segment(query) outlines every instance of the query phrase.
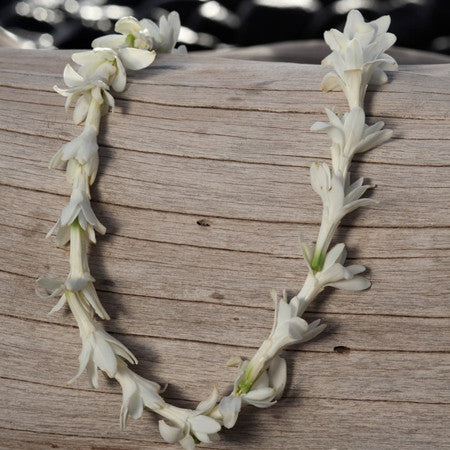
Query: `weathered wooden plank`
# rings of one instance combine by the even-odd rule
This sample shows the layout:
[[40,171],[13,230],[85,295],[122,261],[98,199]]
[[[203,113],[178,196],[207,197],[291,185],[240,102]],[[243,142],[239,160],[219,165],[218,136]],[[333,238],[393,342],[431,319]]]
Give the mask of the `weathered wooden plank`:
[[[274,90],[301,92],[301,91],[320,92],[318,81],[330,69],[316,65],[302,64],[272,63],[269,68],[264,62],[234,60],[196,53],[188,56],[158,55],[155,63],[149,68],[128,75],[130,85],[137,84],[201,87],[212,90],[218,88],[229,90],[241,89]],[[29,87],[52,89],[53,84],[49,84],[43,77],[52,77],[59,82],[65,65],[70,62],[71,50],[53,52],[51,58],[44,52],[2,49],[2,58],[0,62],[0,69],[2,73],[2,85],[19,85],[22,79],[26,79]],[[403,66],[399,72],[389,74],[396,82],[370,89],[378,94],[389,91],[398,93],[419,92],[431,92],[448,95],[448,91],[443,84],[448,76],[449,64],[445,64]],[[40,79],[32,76],[39,75]],[[425,78],[429,83],[424,83]],[[15,74],[17,78],[11,76]],[[334,95],[330,93],[326,96]]]
[[[101,208],[103,213],[99,215],[101,221],[108,225],[108,235],[120,238],[130,238],[145,241],[183,245],[197,247],[266,254],[279,257],[300,259],[298,236],[300,231],[305,235],[313,237],[317,232],[319,222],[310,224],[254,222],[245,220],[221,218],[205,218],[199,215],[173,213],[144,209],[133,209],[111,204],[102,204]],[[432,258],[447,255],[449,244],[448,230],[444,227],[400,228],[384,228],[376,225],[376,231],[370,227],[363,227],[356,225],[343,227],[338,231],[336,242],[346,241],[346,245],[350,249],[349,258],[359,257],[367,260],[371,258],[412,258],[427,257]],[[13,203],[14,209],[7,218],[0,215],[0,224],[7,225],[14,223],[16,227],[45,235],[53,223],[53,218],[58,216],[66,201],[66,197],[56,194],[32,191],[16,187],[2,186],[4,196],[0,198],[0,208],[6,210]],[[120,230],[113,225],[114,217],[120,217]],[[38,205],[46,204],[45,210]]]
[[[310,195],[309,167],[297,167],[245,164],[228,161],[214,161],[203,159],[182,159],[165,155],[132,153],[119,164],[108,164],[107,155],[113,158],[118,153],[111,151],[104,156],[105,166],[100,170],[103,182],[98,198],[102,201],[139,208],[148,208],[163,211],[267,221],[286,222],[316,221],[320,214],[319,197]],[[362,225],[401,226],[406,223],[410,226],[449,226],[450,206],[442,194],[449,184],[446,167],[433,167],[433,178],[422,168],[414,166],[408,167],[367,165],[364,173],[369,180],[375,181],[380,188],[373,191],[373,198],[382,202],[358,213],[359,221]],[[3,183],[34,189],[46,185],[46,191],[61,193],[67,186],[58,182],[62,177],[56,172],[49,174],[46,170],[47,162],[54,150],[44,149],[40,161],[21,160],[21,171],[14,171],[18,158],[5,155],[0,163],[0,175]],[[36,152],[31,148],[24,148],[20,157]],[[113,182],[120,179],[121,189],[116,189]],[[146,196],[147,189],[152,189],[154,195]],[[214,198],[215,202],[209,202],[209,198]],[[221,182],[216,182],[219,175]],[[175,179],[174,170],[178,175]]]
[[[201,53],[215,57],[219,56],[228,58],[261,61],[268,61],[289,62],[307,64],[320,64],[322,59],[326,57],[330,51],[329,47],[321,40],[303,40],[299,41],[291,41],[237,48],[227,48]],[[418,50],[405,48],[394,46],[389,50],[389,54],[396,59],[399,64],[425,64],[429,65],[433,64],[450,63],[450,57],[446,55]]]
[[[446,448],[448,442],[446,438],[446,421],[449,405],[347,401],[305,398],[298,404],[298,399],[282,399],[276,407],[264,410],[244,411],[240,421],[233,433],[225,432],[221,441],[212,448],[240,449],[244,444],[247,449],[264,448],[268,441],[272,449],[297,448],[300,442],[303,448],[320,449],[330,449],[330,440],[335,448],[362,448],[366,449],[417,448],[425,449]],[[118,394],[75,390],[68,388],[51,387],[11,380],[3,380],[0,388],[7,397],[6,408],[1,409],[2,431],[7,437],[16,423],[14,419],[20,418],[22,429],[29,431],[73,435],[75,441],[82,442],[81,436],[88,436],[95,439],[104,438],[112,442],[127,437],[129,447],[150,445],[154,448],[162,448],[154,417],[147,413],[138,421],[130,421],[126,431],[121,432],[117,426],[120,398]],[[304,412],[299,414],[299,407]]]
[[[400,353],[388,351],[362,351],[346,349],[341,354],[334,350],[330,341],[328,348],[320,352],[310,352],[307,346],[303,346],[304,351],[286,351],[291,382],[284,396],[290,398],[325,398],[347,400],[430,403],[450,403],[450,391],[447,374],[450,367],[450,354],[414,352]],[[189,339],[201,337],[202,322],[195,327],[199,335],[186,334],[183,320],[166,333],[160,331],[159,320],[147,329],[146,334],[157,333],[158,337],[166,335],[166,339],[138,336],[126,336],[125,341],[138,358],[137,373],[156,378],[162,384],[170,383],[164,397],[170,398],[177,395],[177,387],[183,386],[182,399],[194,401],[202,398],[214,380],[223,393],[227,391],[236,371],[225,368],[225,362],[232,355],[248,355],[250,350],[242,345],[239,335],[235,335],[235,345],[225,345],[219,338],[216,343],[195,342]],[[72,378],[78,369],[79,338],[77,330],[72,327],[63,329],[54,325],[12,317],[0,316],[1,329],[0,352],[9,365],[0,367],[0,378],[15,379],[64,388],[66,381]],[[85,377],[81,377],[71,388],[84,390],[91,389]],[[100,392],[118,392],[105,378],[100,385]],[[132,328],[131,324],[116,320],[113,327],[117,330],[127,330]],[[127,308],[134,310],[135,306],[127,301]],[[341,341],[341,336],[334,336],[335,343]],[[149,311],[148,317],[156,317],[155,312]],[[177,386],[171,385],[176,374]],[[37,370],[39,366],[45,366],[45,371]],[[14,335],[5,331],[15,329]],[[389,377],[389,389],[385,387]],[[205,312],[199,309],[199,315]],[[38,361],[34,355],[40,355]],[[192,364],[193,359],[199,363]]]
[[[309,187],[308,168],[313,160],[327,160],[327,137],[308,133],[312,122],[323,119],[323,106],[346,107],[341,93],[321,94],[317,82],[327,69],[312,66],[238,61],[188,56],[160,58],[149,71],[131,76],[129,88],[118,99],[118,108],[107,120],[100,139],[102,158],[99,182],[93,193],[95,210],[111,231],[90,253],[102,300],[114,319],[105,325],[139,356],[138,372],[170,386],[165,395],[181,405],[202,399],[215,380],[224,391],[234,374],[223,366],[230,355],[249,356],[271,328],[272,306],[267,294],[270,288],[297,290],[306,271],[298,255],[298,231],[314,240],[320,216],[319,203]],[[448,65],[406,67],[380,90],[369,94],[369,121],[384,119],[396,137],[381,148],[360,157],[354,170],[379,185],[372,196],[382,203],[347,220],[338,238],[349,243],[350,257],[369,266],[373,289],[359,294],[334,291],[310,307],[308,319],[320,317],[330,325],[319,340],[286,352],[291,380],[283,400],[272,410],[246,412],[234,433],[226,433],[216,448],[295,448],[433,449],[449,446],[444,422],[449,413],[450,392],[446,377],[449,367],[449,226]],[[141,421],[130,423],[129,434],[118,431],[119,388],[103,379],[98,393],[89,389],[84,376],[70,389],[63,384],[76,372],[79,339],[70,314],[46,315],[54,300],[35,300],[34,281],[37,275],[64,276],[67,270],[67,249],[56,249],[42,238],[67,200],[68,190],[62,172],[45,168],[52,154],[79,131],[63,112],[61,97],[50,94],[52,83],[62,83],[61,74],[70,53],[57,51],[51,59],[45,53],[0,51],[0,304],[0,352],[5,363],[0,369],[3,408],[0,441],[10,448],[84,447],[129,448],[166,448],[157,433],[154,416],[147,414]]]
[[[152,153],[175,156],[183,158],[217,160],[299,167],[305,167],[318,158],[329,160],[328,142],[325,135],[309,132],[310,125],[317,120],[323,120],[323,114],[315,114],[302,120],[293,117],[279,116],[267,113],[237,113],[221,112],[220,116],[201,110],[195,111],[196,119],[192,117],[191,111],[163,106],[148,108],[139,103],[126,104],[126,115],[133,115],[133,134],[123,138],[125,129],[121,112],[125,104],[119,101],[115,114],[108,118],[112,131],[105,137],[101,136],[100,141],[104,146],[122,150],[126,144],[127,150],[143,153]],[[61,98],[45,93],[32,94],[38,107],[24,101],[20,89],[0,88],[0,98],[15,103],[2,102],[2,130],[12,130],[2,134],[2,140],[13,148],[23,145],[27,146],[29,137],[17,135],[24,132],[13,111],[19,108],[23,118],[27,121],[27,131],[40,146],[50,150],[71,139],[76,131],[69,118],[61,115]],[[373,151],[356,157],[356,161],[405,166],[415,165],[424,166],[450,166],[450,159],[446,144],[448,140],[447,123],[429,123],[433,128],[433,134],[427,133],[422,120],[388,118],[388,123],[396,132],[394,139]],[[166,132],[182,141],[182,145],[165,145]],[[215,141],[218,137],[227,139],[226,147],[218,148]],[[46,112],[36,119],[35,114],[41,105],[46,105]],[[408,159],[396,148],[408,145]],[[311,138],[307,146],[298,139],[305,135]],[[274,139],[274,129],[283,129],[283,135]],[[423,148],[433,148],[432,152],[424,155]],[[47,98],[53,98],[54,106],[48,102]],[[276,143],[279,147],[276,152],[272,149]],[[58,128],[49,127],[50,124],[58,124]],[[147,127],[150,119],[153,126]],[[41,135],[45,128],[45,138]],[[245,143],[245,153],[241,150]]]
[[[112,245],[108,242],[100,243],[92,252],[92,270],[100,289],[120,294],[134,294],[146,297],[150,295],[163,298],[231,305],[249,305],[255,307],[272,309],[268,293],[274,287],[279,290],[286,289],[293,294],[298,290],[302,280],[306,275],[306,266],[301,260],[217,249],[193,247],[167,243],[149,242],[143,247],[142,241],[117,237]],[[448,256],[431,258],[424,256],[419,258],[394,259],[390,258],[379,258],[368,260],[371,280],[378,287],[359,294],[342,291],[327,292],[321,297],[326,303],[318,302],[311,310],[338,313],[388,314],[412,316],[449,317],[449,310],[447,301],[449,286],[441,281],[443,274],[447,273],[450,262]],[[47,273],[56,277],[63,277],[68,269],[68,249],[53,249],[49,253],[49,242],[42,239],[43,233],[33,233],[33,229],[6,227],[1,225],[3,236],[0,246],[4,254],[2,270],[28,276],[32,282],[37,270],[39,275]],[[17,247],[16,242],[30,236],[34,236],[35,244],[32,249]],[[404,284],[415,277],[421,280],[410,287]],[[427,266],[427,276],[422,275],[423,265]],[[406,297],[398,292],[409,292]]]
[[[164,298],[151,297],[149,287],[147,293],[140,296],[120,294],[102,291],[100,295],[105,306],[115,321],[106,324],[108,329],[128,334],[181,339],[229,345],[239,345],[254,349],[265,339],[272,326],[273,312],[268,301],[260,308],[254,308],[252,302],[237,303],[240,297],[234,298],[235,304],[227,305],[216,300],[216,304],[206,301],[168,298],[166,293]],[[447,351],[450,345],[450,338],[446,332],[450,324],[450,318],[407,317],[373,314],[362,311],[356,314],[320,313],[310,312],[307,316],[308,320],[323,319],[328,328],[321,338],[308,343],[303,349],[314,351],[330,351],[336,346],[342,345],[356,350],[419,351],[430,351],[434,352]],[[5,273],[0,273],[0,278],[13,287],[0,294],[3,304],[1,313],[36,320],[73,326],[73,321],[70,316],[57,315],[50,317],[45,316],[56,301],[52,300],[38,302],[41,308],[26,309],[34,290],[34,280]],[[7,304],[7,299],[13,296],[17,299],[14,303]],[[17,255],[20,264],[25,264],[24,260]],[[176,322],[176,335],[172,329]],[[434,338],[437,332],[441,339]],[[17,280],[22,280],[19,288]],[[153,318],[150,325],[148,317]],[[190,286],[185,286],[187,292]]]
[[[136,450],[141,449],[143,445],[149,446],[149,443],[144,441],[132,442],[124,436],[122,439],[115,439],[73,435],[60,433],[50,433],[43,430],[33,432],[21,429],[0,427],[0,436],[4,441],[8,443],[8,450],[23,450],[24,448],[36,450],[53,448],[74,449],[86,449],[88,448],[101,449]],[[151,449],[168,448],[163,444],[155,446],[153,442]]]

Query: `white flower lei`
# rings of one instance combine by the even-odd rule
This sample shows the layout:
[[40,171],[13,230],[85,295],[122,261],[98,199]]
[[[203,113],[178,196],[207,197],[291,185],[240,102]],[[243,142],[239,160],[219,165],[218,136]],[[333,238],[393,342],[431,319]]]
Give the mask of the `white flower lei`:
[[67,180],[72,186],[71,199],[48,236],[55,232],[58,246],[70,243],[70,272],[65,281],[40,278],[38,293],[41,297],[61,297],[51,312],[58,311],[66,302],[77,321],[82,342],[79,371],[69,383],[77,379],[86,369],[91,386],[98,388],[98,368],[119,382],[124,392],[119,424],[124,429],[128,416],[138,420],[145,406],[168,421],[159,420],[159,430],[164,440],[170,443],[178,443],[185,449],[193,449],[198,442],[209,443],[216,438],[222,426],[232,429],[244,404],[263,408],[271,406],[282,396],[286,383],[286,361],[279,355],[285,347],[312,339],[324,329],[319,320],[309,324],[301,317],[309,304],[327,286],[356,291],[368,288],[371,283],[361,274],[366,269],[361,265],[344,266],[346,255],[345,245],[340,243],[329,249],[334,234],[343,216],[373,200],[361,197],[370,186],[364,184],[363,177],[351,183],[349,169],[353,155],[373,149],[390,138],[393,131],[384,129],[383,121],[367,126],[363,106],[367,86],[387,83],[386,72],[399,69],[394,59],[384,53],[395,41],[395,36],[387,31],[391,21],[387,15],[367,24],[357,10],[349,12],[343,33],[333,29],[324,33],[324,38],[333,52],[322,61],[334,69],[323,78],[322,90],[341,89],[347,97],[350,111],[341,116],[326,108],[329,122],[317,122],[311,127],[312,131],[326,130],[331,139],[332,168],[325,163],[314,163],[311,168],[311,185],[323,202],[322,221],[316,245],[301,241],[301,248],[309,273],[300,292],[288,301],[285,291],[281,300],[273,290],[272,297],[275,303],[275,317],[271,332],[250,361],[243,361],[239,358],[231,358],[228,365],[240,367],[232,392],[221,399],[215,385],[209,398],[201,402],[195,410],[176,407],[163,400],[159,385],[136,374],[129,366],[137,363],[137,359],[122,343],[105,331],[101,323],[93,319],[95,314],[102,319],[110,319],[98,297],[89,267],[87,253],[88,242],[96,243],[96,232],[103,235],[107,230],[98,220],[90,204],[90,186],[94,183],[99,163],[97,139],[101,117],[114,108],[114,99],[110,91],[122,92],[126,85],[126,69],[137,70],[147,67],[153,62],[156,52],[171,53],[186,53],[184,46],[175,48],[180,28],[180,19],[175,11],[161,18],[158,25],[147,19],[139,21],[132,17],[121,18],[115,25],[116,33],[93,40],[93,50],[75,53],[71,59],[80,66],[75,70],[69,63],[63,71],[67,89],[54,88],[57,92],[66,97],[66,110],[74,103],[73,119],[76,124],[85,123],[82,133],[60,149],[51,160],[50,169],[66,163]]

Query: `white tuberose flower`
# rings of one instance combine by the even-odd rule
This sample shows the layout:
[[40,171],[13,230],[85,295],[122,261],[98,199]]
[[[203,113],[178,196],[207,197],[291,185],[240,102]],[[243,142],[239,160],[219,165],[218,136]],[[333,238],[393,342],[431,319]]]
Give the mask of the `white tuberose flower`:
[[98,131],[92,126],[86,125],[81,134],[61,147],[51,160],[49,166],[51,168],[55,168],[59,166],[64,162],[74,159],[80,164],[85,166],[88,175],[90,179],[90,184],[92,184],[95,179],[97,173],[99,162],[97,137]]
[[194,437],[199,441],[205,443],[209,443],[217,439],[217,433],[221,430],[220,422],[207,415],[211,413],[217,402],[219,397],[216,387],[214,387],[212,392],[208,399],[199,403],[195,410],[188,410],[175,407],[171,405],[166,405],[164,415],[171,421],[172,425],[167,424],[164,420],[159,420],[159,431],[164,440],[169,443],[178,443],[186,450],[191,450],[195,448],[195,441]]
[[315,277],[319,284],[321,289],[328,286],[340,289],[355,291],[363,290],[369,288],[371,284],[369,279],[358,275],[366,270],[365,266],[361,265],[352,265],[343,267],[347,254],[344,243],[340,243],[335,246],[327,253],[322,271],[316,273]]
[[115,32],[121,34],[112,34],[97,38],[92,43],[92,47],[107,47],[117,49],[128,47],[132,47],[140,49],[153,50],[159,53],[172,53],[177,52],[181,53],[185,52],[185,47],[181,46],[177,49],[175,49],[179,34],[181,25],[179,16],[177,12],[173,11],[167,17],[162,16],[159,21],[159,26],[154,22],[148,19],[143,19],[139,21],[131,16],[120,19],[115,26]]
[[86,325],[80,324],[80,334],[82,341],[82,350],[79,356],[79,370],[75,377],[68,382],[71,383],[77,379],[83,372],[86,368],[90,383],[94,388],[98,388],[98,373],[97,369],[104,371],[111,378],[115,377],[118,366],[118,357],[122,357],[132,364],[138,364],[135,356],[119,341],[106,332],[100,325],[91,320]]
[[384,122],[380,121],[371,126],[365,125],[365,117],[364,110],[359,107],[353,107],[349,113],[345,113],[342,117],[338,116],[334,112],[327,108],[325,110],[330,122],[317,122],[312,125],[311,131],[327,131],[332,140],[331,154],[332,158],[333,170],[336,174],[340,170],[343,174],[347,169],[352,159],[355,154],[365,152],[389,140],[392,135],[392,130],[383,130]]
[[398,70],[398,66],[394,59],[384,52],[394,44],[396,37],[391,33],[386,33],[390,23],[390,16],[384,16],[367,24],[359,11],[353,10],[348,14],[346,24],[343,33],[335,29],[324,32],[324,39],[333,52],[325,58],[322,63],[333,67],[335,71],[328,74],[324,77],[321,88],[325,91],[341,88],[347,96],[350,106],[362,106],[362,101],[368,84],[383,84],[388,81],[385,72]]
[[158,384],[141,377],[128,368],[124,361],[118,360],[117,370],[115,377],[121,385],[123,393],[123,399],[120,416],[120,425],[123,430],[125,427],[128,415],[136,420],[141,417],[145,405],[148,409],[156,410],[162,408],[165,402],[159,395],[161,388]]
[[175,46],[178,39],[181,25],[180,22],[180,17],[176,11],[172,11],[168,16],[162,16],[159,20],[159,27],[155,23],[148,19],[143,19],[141,23],[147,35],[147,39],[150,45],[150,48],[160,53],[173,53],[176,51]]
[[248,361],[242,362],[238,375],[235,379],[233,393],[226,397],[222,398],[219,404],[219,411],[222,417],[223,424],[227,429],[232,428],[235,424],[243,404],[249,404],[259,408],[266,408],[272,406],[281,396],[285,388],[287,375],[286,360],[276,355],[272,360],[267,370],[265,370],[255,382],[249,392],[245,394],[237,395],[235,393],[246,372]]
[[72,60],[80,65],[79,74],[83,79],[88,80],[94,78],[99,78],[103,80],[117,92],[121,92],[125,89],[126,83],[126,73],[125,69],[136,70],[142,69],[150,65],[155,60],[156,53],[145,50],[133,48],[122,48],[115,50],[108,48],[95,48],[92,50],[76,53],[72,55]]
[[51,310],[48,314],[52,314],[60,310],[67,303],[66,291],[70,291],[74,293],[81,304],[86,307],[91,306],[100,318],[108,320],[109,316],[99,300],[98,296],[93,284],[94,278],[88,274],[87,274],[85,278],[79,278],[75,280],[69,278],[64,282],[60,280],[45,278],[39,278],[37,281],[38,286],[43,290],[36,290],[37,295],[41,298],[51,298],[60,297],[56,305]]
[[323,204],[323,220],[331,223],[337,226],[339,221],[345,216],[359,207],[370,204],[374,200],[367,198],[359,198],[371,185],[359,186],[360,180],[346,189],[344,178],[341,172],[331,173],[327,163],[312,163],[310,171],[312,189],[321,197]]
[[70,226],[77,220],[83,230],[87,231],[91,241],[95,243],[95,235],[94,230],[101,234],[105,234],[106,230],[105,226],[101,224],[91,207],[88,195],[83,189],[75,188],[72,192],[69,204],[63,208],[60,218],[48,233],[47,236],[49,236],[58,228],[57,240],[59,245],[65,245],[69,240],[69,236]]
[[82,76],[77,72],[73,68],[70,64],[66,64],[63,75],[64,81],[68,88],[64,89],[54,86],[54,90],[61,95],[67,98],[65,105],[66,110],[70,107],[73,102],[78,99],[77,105],[74,112],[74,120],[77,124],[84,120],[89,104],[88,102],[86,106],[86,99],[84,96],[88,94],[98,102],[96,103],[103,104],[104,96],[113,107],[114,101],[109,92],[109,86],[106,80],[99,75],[88,78]]
[[320,325],[320,319],[309,324],[299,316],[303,313],[307,305],[305,302],[288,302],[286,292],[283,292],[283,297],[279,300],[275,291],[272,291],[272,297],[275,302],[275,311],[274,322],[271,334],[269,338],[272,342],[272,346],[277,354],[282,349],[292,344],[306,342],[312,339],[325,329],[325,324]]

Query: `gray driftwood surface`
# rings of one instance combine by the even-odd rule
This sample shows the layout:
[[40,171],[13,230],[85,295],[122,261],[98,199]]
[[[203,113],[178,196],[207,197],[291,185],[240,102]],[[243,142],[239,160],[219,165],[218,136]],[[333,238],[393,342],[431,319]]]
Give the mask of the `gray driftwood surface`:
[[[297,64],[254,62],[196,56],[163,56],[150,69],[130,76],[127,91],[117,96],[117,110],[106,118],[101,135],[101,168],[93,195],[95,209],[109,231],[91,251],[92,268],[103,303],[113,318],[105,326],[138,356],[137,373],[169,386],[164,396],[177,405],[193,406],[208,395],[214,381],[224,393],[235,375],[225,364],[231,355],[251,356],[271,329],[273,312],[269,289],[298,291],[307,271],[299,253],[299,231],[312,241],[316,237],[321,211],[320,201],[309,185],[309,165],[316,160],[329,161],[328,136],[309,132],[311,124],[324,118],[324,106],[347,109],[342,93],[321,94],[319,85],[326,68]],[[313,342],[286,351],[290,380],[280,403],[267,410],[246,409],[234,430],[223,433],[221,442],[205,449],[449,449],[450,288],[449,65],[406,66],[378,91],[367,94],[368,122],[383,119],[395,135],[386,145],[357,158],[353,171],[377,184],[372,195],[379,203],[347,218],[337,239],[348,243],[350,259],[368,265],[373,286],[366,292],[326,291],[308,311],[307,320],[322,318],[329,328]],[[62,98],[51,90],[54,84],[62,85],[62,71],[72,52],[0,50],[0,319],[1,383],[0,448],[71,448],[164,449],[154,414],[146,413],[138,422],[131,419],[125,432],[119,430],[120,389],[104,377],[98,390],[90,389],[85,376],[68,388],[65,383],[76,373],[80,342],[73,318],[67,311],[47,316],[55,301],[36,299],[33,286],[38,276],[64,277],[68,270],[68,251],[43,238],[68,200],[69,190],[63,171],[47,170],[48,161],[57,149],[81,131],[64,111]]]

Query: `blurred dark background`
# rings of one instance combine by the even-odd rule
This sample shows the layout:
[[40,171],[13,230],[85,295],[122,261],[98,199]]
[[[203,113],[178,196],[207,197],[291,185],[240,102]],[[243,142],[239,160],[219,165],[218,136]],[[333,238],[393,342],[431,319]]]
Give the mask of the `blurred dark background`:
[[180,35],[180,42],[186,44],[189,50],[208,50],[233,46],[247,46],[284,41],[308,39],[321,39],[324,31],[332,27],[342,28],[348,11],[355,8],[360,10],[366,19],[371,20],[388,13],[392,19],[391,31],[397,35],[397,45],[412,48],[450,54],[450,0],[130,0],[36,0],[6,1],[0,0],[0,26],[22,38],[25,46],[40,48],[88,48],[95,37],[112,32],[116,20],[123,16],[130,15],[140,18],[146,17],[156,21],[160,15],[175,10],[179,12],[183,26]]

